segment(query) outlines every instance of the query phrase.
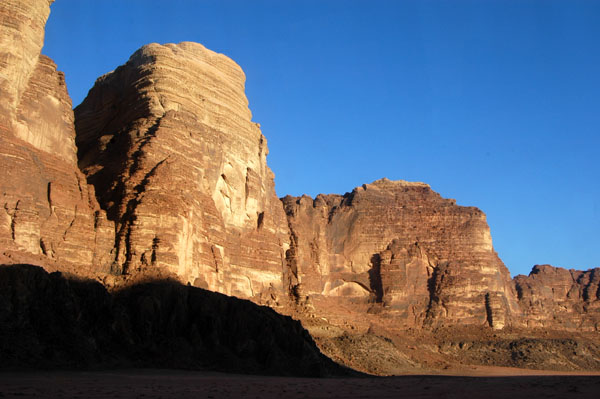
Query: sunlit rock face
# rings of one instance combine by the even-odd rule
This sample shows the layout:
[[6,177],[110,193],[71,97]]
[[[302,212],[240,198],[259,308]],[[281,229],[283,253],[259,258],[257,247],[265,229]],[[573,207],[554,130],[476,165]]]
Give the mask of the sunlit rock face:
[[523,321],[525,326],[573,330],[596,331],[600,330],[600,268],[591,269],[587,271],[569,270],[548,265],[536,265],[528,276],[520,275],[514,278],[520,305],[523,312]]
[[382,304],[385,311],[401,320],[406,325],[439,325],[447,323],[488,324],[496,328],[502,328],[518,310],[515,294],[508,271],[494,251],[485,215],[478,208],[457,206],[454,200],[444,199],[426,184],[382,179],[355,189],[344,195],[319,195],[315,199],[305,196],[300,198],[286,197],[282,199],[288,217],[292,238],[289,261],[295,269],[297,277],[305,292],[315,295],[338,296],[352,302],[370,302]]
[[148,44],[134,53],[126,64],[99,78],[85,100],[75,110],[80,166],[96,189],[100,202],[117,227],[115,264],[121,273],[129,274],[152,268],[166,269],[176,274],[185,282],[205,288],[243,297],[252,297],[271,290],[281,290],[287,274],[285,260],[289,237],[283,208],[274,191],[273,175],[266,163],[267,143],[257,124],[253,123],[244,90],[245,76],[240,67],[227,57],[209,50],[199,44],[186,42],[178,44]]
[[110,253],[113,246],[114,229],[95,199],[93,187],[88,186],[76,163],[75,135],[71,105],[62,73],[58,72],[52,60],[40,54],[44,38],[44,27],[50,11],[50,1],[36,1],[7,0],[0,2],[0,90],[2,97],[0,104],[0,168],[2,175],[0,182],[0,238],[2,263],[19,262],[25,259],[49,266],[59,263],[64,268],[84,275],[110,269]]

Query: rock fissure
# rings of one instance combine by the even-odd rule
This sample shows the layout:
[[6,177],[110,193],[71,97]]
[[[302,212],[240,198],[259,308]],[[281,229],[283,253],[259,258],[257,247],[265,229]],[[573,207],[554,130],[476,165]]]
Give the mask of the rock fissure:
[[136,172],[140,169],[140,165],[143,159],[145,152],[144,150],[146,146],[150,145],[151,141],[155,138],[160,125],[161,121],[163,117],[161,116],[148,128],[143,137],[136,146],[137,147],[133,152],[131,156],[132,160],[131,165],[129,168],[129,176],[135,176]]
[[52,215],[54,211],[53,212],[52,199],[52,191],[51,186],[52,188],[52,182],[48,182],[47,185],[47,195],[48,207],[50,215]]
[[75,223],[77,219],[78,214],[78,207],[76,204],[73,210],[73,215],[70,222],[69,223],[63,234],[62,238],[63,242],[67,240],[67,236]]

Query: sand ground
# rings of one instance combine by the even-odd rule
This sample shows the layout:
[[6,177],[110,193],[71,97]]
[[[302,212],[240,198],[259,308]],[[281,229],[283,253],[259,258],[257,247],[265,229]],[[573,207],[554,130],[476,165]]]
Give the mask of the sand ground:
[[282,398],[286,399],[305,398],[469,398],[572,398],[600,398],[600,375],[591,373],[586,375],[525,370],[488,367],[473,369],[470,376],[432,375],[412,375],[391,377],[339,378],[296,378],[235,375],[222,373],[163,370],[128,370],[83,372],[63,371],[41,372],[0,372],[0,398],[138,398],[142,399],[159,398]]

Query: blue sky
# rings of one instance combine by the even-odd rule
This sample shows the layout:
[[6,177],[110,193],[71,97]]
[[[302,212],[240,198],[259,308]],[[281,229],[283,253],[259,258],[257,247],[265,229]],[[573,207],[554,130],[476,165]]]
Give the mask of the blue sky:
[[123,64],[138,47],[151,42],[195,41],[229,56],[243,67],[247,77],[246,90],[254,120],[260,123],[270,149],[268,162],[275,175],[278,196],[344,192],[382,177],[426,182],[444,197],[457,199],[459,205],[477,206],[487,214],[495,248],[513,274],[527,274],[534,264],[549,263],[560,267],[584,269],[600,266],[600,48],[600,2],[571,0],[449,1],[255,0],[251,1],[57,0],[52,6],[43,52],[53,58],[65,75],[74,106],[81,102],[97,77]]

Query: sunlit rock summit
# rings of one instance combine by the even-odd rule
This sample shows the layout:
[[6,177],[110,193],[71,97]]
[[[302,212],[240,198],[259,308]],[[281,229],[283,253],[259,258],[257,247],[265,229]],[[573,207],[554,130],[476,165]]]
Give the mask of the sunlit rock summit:
[[226,57],[208,50],[199,44],[186,42],[175,45],[150,44],[137,51],[126,64],[99,78],[85,100],[75,109],[79,165],[95,188],[99,200],[116,229],[113,273],[132,274],[150,269],[164,269],[177,275],[183,282],[236,296],[253,297],[270,290],[282,291],[282,276],[285,272],[285,253],[289,245],[285,215],[274,190],[273,175],[266,163],[267,143],[257,124],[253,123],[244,92],[245,75],[239,66]]

